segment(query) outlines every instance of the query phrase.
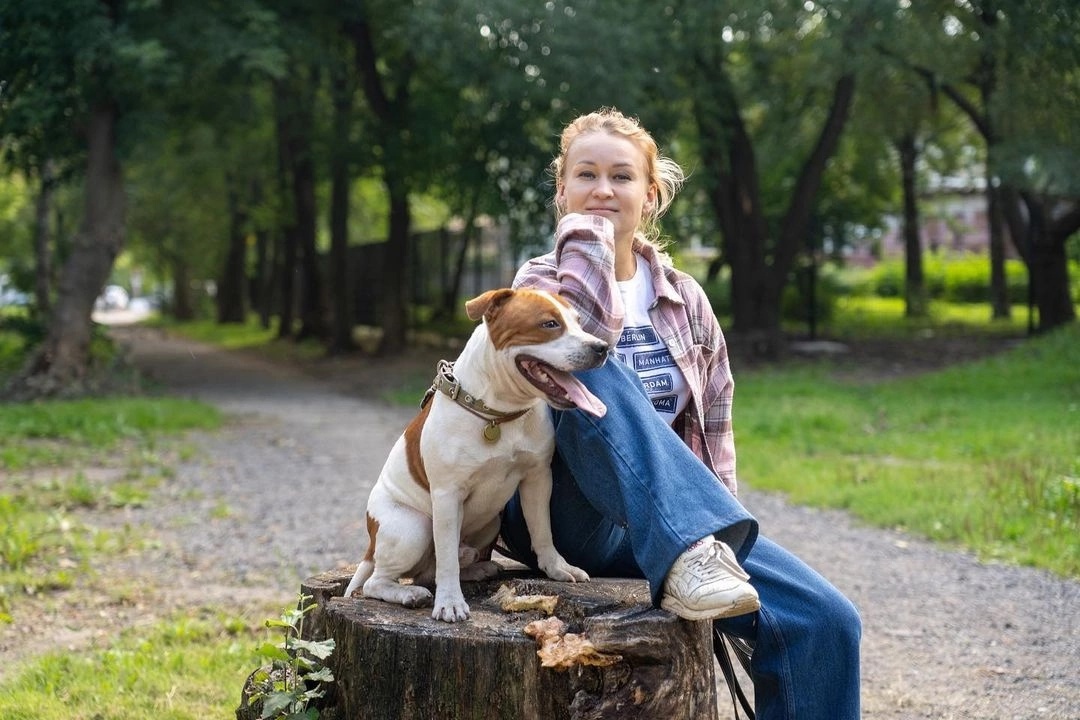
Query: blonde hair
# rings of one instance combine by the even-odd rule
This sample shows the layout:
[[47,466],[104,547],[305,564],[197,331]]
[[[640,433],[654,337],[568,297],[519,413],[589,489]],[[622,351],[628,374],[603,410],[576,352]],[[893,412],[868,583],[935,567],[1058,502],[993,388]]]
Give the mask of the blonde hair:
[[[647,182],[656,189],[656,200],[643,214],[639,228],[645,240],[659,247],[659,219],[668,209],[685,180],[684,171],[678,163],[660,153],[657,143],[648,131],[644,129],[636,118],[629,117],[614,108],[606,107],[593,112],[579,116],[568,124],[561,132],[559,154],[551,163],[551,171],[554,176],[557,196],[563,184],[563,176],[567,154],[573,142],[582,135],[598,132],[603,132],[628,139],[641,151],[646,161]],[[560,219],[565,211],[555,203],[556,220]]]

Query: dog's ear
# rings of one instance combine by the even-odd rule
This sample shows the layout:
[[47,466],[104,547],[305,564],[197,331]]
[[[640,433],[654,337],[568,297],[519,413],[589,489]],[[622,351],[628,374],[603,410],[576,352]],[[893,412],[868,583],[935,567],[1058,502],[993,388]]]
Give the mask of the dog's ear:
[[490,290],[475,298],[466,302],[465,307],[467,315],[469,319],[475,321],[487,316],[492,312],[496,310],[510,298],[514,294],[514,290],[507,288]]

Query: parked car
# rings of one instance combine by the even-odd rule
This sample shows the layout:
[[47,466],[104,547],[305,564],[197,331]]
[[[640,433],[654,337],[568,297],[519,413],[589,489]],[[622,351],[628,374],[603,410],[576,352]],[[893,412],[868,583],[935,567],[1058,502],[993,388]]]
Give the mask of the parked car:
[[122,310],[127,308],[129,303],[129,296],[126,290],[122,287],[118,285],[107,285],[95,302],[95,309],[100,310]]

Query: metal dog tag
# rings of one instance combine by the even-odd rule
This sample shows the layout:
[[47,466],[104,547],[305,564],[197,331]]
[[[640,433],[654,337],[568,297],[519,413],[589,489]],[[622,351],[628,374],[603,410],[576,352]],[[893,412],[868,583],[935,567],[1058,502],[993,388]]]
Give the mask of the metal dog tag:
[[501,430],[498,424],[491,422],[484,427],[483,432],[483,436],[486,441],[493,443],[499,440],[501,436]]

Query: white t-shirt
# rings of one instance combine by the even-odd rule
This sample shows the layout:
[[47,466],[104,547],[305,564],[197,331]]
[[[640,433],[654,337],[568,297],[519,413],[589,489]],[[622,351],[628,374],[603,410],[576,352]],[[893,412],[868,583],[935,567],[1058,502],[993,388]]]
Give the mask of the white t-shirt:
[[619,340],[616,345],[616,354],[620,360],[636,371],[656,410],[670,425],[683,410],[688,402],[689,388],[684,376],[652,325],[648,310],[656,300],[649,263],[637,254],[637,270],[632,279],[617,283],[624,302],[625,310],[624,326]]

